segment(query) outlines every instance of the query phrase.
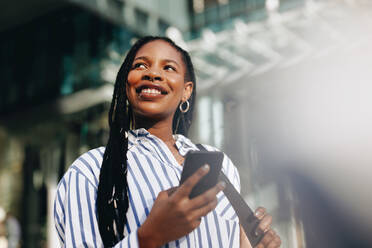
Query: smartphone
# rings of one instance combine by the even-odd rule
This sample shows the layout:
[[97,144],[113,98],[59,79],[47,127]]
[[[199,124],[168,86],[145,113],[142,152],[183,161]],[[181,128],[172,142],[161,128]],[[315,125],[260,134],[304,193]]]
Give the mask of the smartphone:
[[203,193],[217,184],[219,175],[222,167],[222,162],[224,156],[222,152],[198,151],[191,151],[187,153],[184,164],[183,169],[181,176],[180,185],[187,180],[187,178],[194,174],[199,168],[206,164],[210,165],[210,170],[194,187],[192,191],[189,195],[190,199],[195,197]]

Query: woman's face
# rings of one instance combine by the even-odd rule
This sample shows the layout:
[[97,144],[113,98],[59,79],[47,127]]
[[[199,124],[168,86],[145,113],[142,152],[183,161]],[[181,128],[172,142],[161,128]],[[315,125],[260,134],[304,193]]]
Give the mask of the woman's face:
[[136,117],[156,119],[157,120],[172,120],[175,112],[180,102],[186,101],[191,95],[193,88],[193,82],[184,82],[186,68],[183,62],[181,54],[172,46],[163,40],[155,40],[146,44],[139,49],[134,59],[131,70],[128,75],[128,81],[126,89],[128,98]]

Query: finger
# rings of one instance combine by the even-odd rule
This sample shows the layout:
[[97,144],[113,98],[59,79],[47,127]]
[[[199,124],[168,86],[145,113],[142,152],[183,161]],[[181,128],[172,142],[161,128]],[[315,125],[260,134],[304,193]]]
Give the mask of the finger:
[[268,231],[267,231],[262,239],[259,244],[263,244],[265,248],[266,246],[267,248],[267,246],[274,238],[275,232],[271,229]]
[[260,221],[266,214],[266,209],[263,207],[258,207],[255,211],[255,215]]
[[179,186],[177,190],[173,195],[176,198],[181,198],[189,195],[191,192],[194,186],[198,183],[200,179],[208,173],[209,169],[209,165],[205,164],[207,165],[204,165],[200,168],[191,176],[181,185]]
[[165,191],[169,194],[167,195],[170,196],[176,191],[178,187],[172,187],[167,190]]
[[191,209],[196,209],[201,207],[207,204],[215,199],[217,194],[224,189],[226,185],[225,182],[222,181],[218,183],[213,187],[202,194],[192,199],[191,202],[192,206]]
[[267,248],[276,248],[280,247],[281,243],[281,240],[279,236],[278,235],[274,235],[274,237],[272,241],[268,244]]
[[268,214],[266,214],[260,222],[256,230],[256,234],[259,235],[260,235],[268,231],[270,228],[272,221],[272,216]]
[[191,226],[193,230],[198,227],[201,223],[201,218],[194,218],[191,224]]
[[207,204],[197,209],[196,209],[191,213],[192,219],[201,219],[201,217],[205,216],[217,206],[218,202],[217,198],[215,196],[214,199]]

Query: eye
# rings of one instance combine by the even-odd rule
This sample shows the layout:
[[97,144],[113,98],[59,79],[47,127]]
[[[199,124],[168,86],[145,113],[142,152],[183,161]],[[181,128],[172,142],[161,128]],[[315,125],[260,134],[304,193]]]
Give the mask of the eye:
[[164,68],[164,70],[169,71],[176,71],[176,68],[174,66],[170,65],[165,65]]
[[146,67],[146,65],[144,63],[140,62],[139,63],[135,63],[132,67],[132,69],[145,69]]

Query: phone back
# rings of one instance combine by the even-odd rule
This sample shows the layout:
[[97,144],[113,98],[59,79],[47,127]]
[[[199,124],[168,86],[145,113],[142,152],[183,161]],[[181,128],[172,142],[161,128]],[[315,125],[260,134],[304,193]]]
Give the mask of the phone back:
[[180,185],[189,177],[193,174],[201,167],[207,163],[210,167],[208,174],[203,177],[194,187],[189,197],[192,198],[199,195],[203,193],[217,184],[219,175],[221,170],[223,158],[224,156],[222,152],[198,151],[191,151],[187,153],[185,160],[180,182]]

